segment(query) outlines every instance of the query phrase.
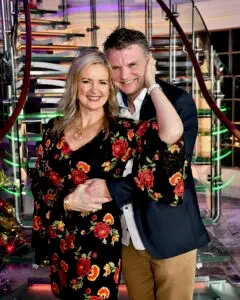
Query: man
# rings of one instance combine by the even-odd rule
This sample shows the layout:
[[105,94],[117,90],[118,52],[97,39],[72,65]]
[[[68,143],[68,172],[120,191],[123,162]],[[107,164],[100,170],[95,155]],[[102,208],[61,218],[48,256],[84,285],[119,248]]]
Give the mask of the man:
[[[187,160],[184,198],[183,203],[175,207],[168,206],[145,199],[135,191],[131,176],[127,176],[125,180],[117,180],[106,183],[102,180],[98,179],[90,181],[83,186],[81,196],[86,205],[95,201],[95,206],[101,207],[101,202],[93,200],[94,193],[98,196],[102,195],[107,196],[109,191],[112,198],[123,210],[122,220],[123,234],[123,274],[129,293],[129,299],[134,300],[191,300],[193,295],[196,259],[196,249],[205,245],[209,242],[209,238],[200,216],[191,168],[191,161],[198,128],[196,106],[191,96],[181,89],[160,80],[152,81],[150,85],[146,83],[146,71],[149,67],[150,51],[146,38],[141,32],[122,28],[114,31],[106,40],[104,44],[104,49],[112,66],[113,71],[112,76],[114,85],[120,91],[117,95],[120,109],[120,115],[137,119],[146,120],[157,116],[151,98],[158,93],[160,102],[169,100],[178,113],[183,122],[186,159]],[[126,175],[131,172],[131,166],[127,166]],[[162,114],[163,124],[166,120]]]

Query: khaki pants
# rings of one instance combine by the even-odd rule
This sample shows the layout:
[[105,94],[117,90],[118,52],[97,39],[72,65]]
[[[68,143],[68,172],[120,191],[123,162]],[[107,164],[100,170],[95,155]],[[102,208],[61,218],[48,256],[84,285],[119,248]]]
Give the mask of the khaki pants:
[[192,300],[195,280],[196,260],[196,249],[188,252],[168,259],[154,259],[144,250],[136,250],[131,244],[127,247],[123,245],[123,256],[122,265],[123,277],[126,283],[129,295],[129,300]]

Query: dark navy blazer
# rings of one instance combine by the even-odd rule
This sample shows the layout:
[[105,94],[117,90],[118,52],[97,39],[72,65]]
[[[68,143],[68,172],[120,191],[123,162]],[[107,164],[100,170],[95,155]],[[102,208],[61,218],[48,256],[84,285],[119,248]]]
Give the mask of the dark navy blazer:
[[[172,207],[152,201],[143,201],[144,194],[135,189],[135,185],[130,175],[124,179],[109,181],[107,182],[109,190],[114,200],[120,208],[127,203],[132,202],[136,224],[143,243],[147,251],[155,258],[169,258],[206,245],[209,241],[209,236],[204,226],[200,215],[191,167],[189,166],[186,171],[184,199],[182,204],[176,207]],[[158,81],[162,87],[163,91],[175,108],[182,120],[184,127],[184,134],[185,152],[186,158],[190,165],[198,130],[197,112],[195,103],[190,95],[183,90],[164,81]],[[141,108],[140,115],[140,120],[147,120],[156,116],[155,109],[150,97],[146,95]]]

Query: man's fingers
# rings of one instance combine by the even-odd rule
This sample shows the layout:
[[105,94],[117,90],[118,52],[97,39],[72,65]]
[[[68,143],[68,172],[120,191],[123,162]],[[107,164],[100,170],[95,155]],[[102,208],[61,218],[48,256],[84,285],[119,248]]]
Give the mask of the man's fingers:
[[84,183],[85,185],[89,185],[94,183],[99,180],[98,178],[95,178],[91,179],[87,179]]
[[101,204],[106,203],[111,201],[111,199],[106,197],[94,197],[92,203]]

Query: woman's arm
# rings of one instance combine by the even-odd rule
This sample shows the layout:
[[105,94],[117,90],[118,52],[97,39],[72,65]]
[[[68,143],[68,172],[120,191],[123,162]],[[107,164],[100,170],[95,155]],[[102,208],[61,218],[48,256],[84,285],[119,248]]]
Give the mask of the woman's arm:
[[[65,214],[63,203],[63,199],[66,194],[61,183],[60,177],[56,173],[52,172],[49,166],[48,156],[48,152],[51,147],[53,137],[49,126],[44,133],[42,141],[37,148],[37,160],[36,167],[33,173],[32,180],[32,192],[34,199],[33,227],[32,234],[32,245],[35,250],[35,262],[38,264],[49,264],[48,251],[49,239],[56,235],[59,229],[63,230],[64,226],[62,219]],[[59,224],[62,224],[60,229]]]
[[150,96],[155,107],[159,130],[159,135],[162,141],[168,144],[172,144],[176,142],[182,136],[183,132],[183,125],[181,119],[173,106],[164,93],[159,85],[157,84],[155,79],[156,69],[155,65],[156,63],[155,59],[150,54],[148,63],[146,67],[145,74],[145,84],[148,89],[148,93]]

